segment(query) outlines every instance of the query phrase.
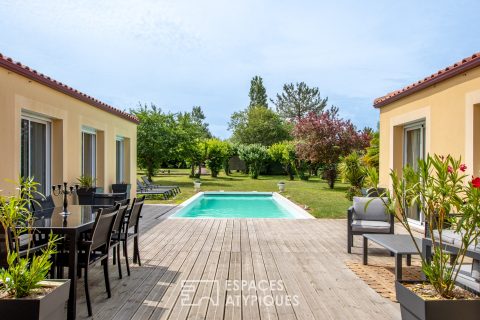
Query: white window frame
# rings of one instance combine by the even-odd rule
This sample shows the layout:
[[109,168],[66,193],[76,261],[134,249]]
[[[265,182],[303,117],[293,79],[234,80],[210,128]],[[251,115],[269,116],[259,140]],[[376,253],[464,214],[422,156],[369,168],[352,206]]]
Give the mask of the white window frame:
[[[30,122],[35,122],[47,125],[46,126],[46,153],[45,151],[46,157],[46,166],[45,170],[46,174],[45,189],[45,196],[50,195],[51,191],[50,185],[52,185],[51,180],[51,168],[52,164],[51,161],[52,157],[51,138],[52,138],[51,129],[52,126],[51,121],[49,118],[27,112],[28,111],[22,111],[20,125],[22,120],[26,120]],[[31,141],[29,135],[28,152],[30,158],[31,152]],[[30,163],[28,169],[28,177],[31,174],[30,169]]]
[[91,151],[93,155],[92,160],[91,166],[92,168],[92,178],[96,179],[96,168],[97,162],[96,164],[97,152],[97,133],[96,129],[90,127],[84,126],[82,126],[81,135],[82,142],[81,147],[81,174],[83,175],[85,174],[84,169],[84,163],[85,159],[84,150],[84,133],[94,135],[95,137],[95,142],[92,146],[92,150]]
[[[420,129],[420,141],[421,157],[418,159],[423,160],[425,157],[425,120],[423,119],[408,124],[404,126],[404,130],[403,133],[404,137],[403,142],[403,168],[406,164],[407,160],[407,132],[410,131]],[[419,213],[419,220],[416,220],[408,218],[408,221],[413,225],[420,226],[418,227],[424,226],[425,220],[424,215],[421,210]]]
[[[116,183],[120,183],[125,181],[125,138],[121,136],[117,136],[115,140],[115,148],[117,148],[117,142],[121,142],[120,144],[121,148],[120,153],[120,163],[117,162],[117,150],[115,150],[116,160],[116,172],[115,170],[116,178]],[[120,168],[120,175],[118,178],[117,174],[117,170],[119,166]]]

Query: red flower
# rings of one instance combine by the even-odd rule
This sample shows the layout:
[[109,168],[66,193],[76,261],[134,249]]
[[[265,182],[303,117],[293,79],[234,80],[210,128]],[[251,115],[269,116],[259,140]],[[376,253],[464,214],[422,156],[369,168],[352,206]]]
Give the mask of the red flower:
[[465,172],[467,168],[468,167],[464,164],[461,164],[459,168],[462,172]]
[[472,183],[472,187],[476,188],[480,188],[480,177],[475,177],[477,178],[473,178],[471,182]]
[[447,169],[448,173],[453,173],[453,168],[450,166],[449,165]]

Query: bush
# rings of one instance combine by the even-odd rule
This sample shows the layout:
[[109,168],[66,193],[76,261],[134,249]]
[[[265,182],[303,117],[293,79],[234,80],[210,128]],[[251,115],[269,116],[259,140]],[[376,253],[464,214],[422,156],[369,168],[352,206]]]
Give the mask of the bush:
[[207,139],[206,142],[206,166],[210,169],[212,177],[217,177],[224,164],[225,160],[229,157],[230,152],[229,151],[229,144],[218,139]]
[[253,179],[257,179],[262,168],[265,163],[269,158],[268,152],[267,148],[259,144],[253,144],[249,145],[244,145],[240,146],[238,150],[239,156],[241,160],[245,161],[246,165],[248,166],[250,175]]
[[351,184],[351,188],[347,192],[347,197],[350,201],[355,196],[361,194],[361,189],[364,185],[366,174],[366,169],[361,156],[359,152],[355,151],[346,156],[341,158],[341,161],[338,168],[342,182]]

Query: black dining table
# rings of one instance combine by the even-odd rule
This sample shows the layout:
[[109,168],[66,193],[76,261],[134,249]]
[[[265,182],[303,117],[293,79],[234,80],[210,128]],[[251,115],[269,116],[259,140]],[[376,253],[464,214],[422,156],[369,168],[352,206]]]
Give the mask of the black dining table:
[[75,319],[76,315],[77,279],[78,247],[79,238],[82,232],[91,230],[94,224],[97,210],[92,206],[86,205],[69,205],[67,210],[69,214],[65,216],[63,207],[57,207],[34,212],[34,219],[33,228],[38,232],[45,234],[51,233],[63,236],[67,240],[69,256],[68,257],[68,277],[71,281],[70,286],[70,292],[68,304],[68,320]]

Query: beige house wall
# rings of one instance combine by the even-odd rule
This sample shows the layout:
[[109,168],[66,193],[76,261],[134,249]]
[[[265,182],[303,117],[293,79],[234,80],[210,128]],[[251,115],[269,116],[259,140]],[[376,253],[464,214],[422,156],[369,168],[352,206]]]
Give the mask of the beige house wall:
[[382,186],[390,186],[389,174],[391,169],[399,170],[403,165],[403,130],[405,125],[418,121],[425,121],[425,153],[445,155],[449,154],[456,157],[461,157],[468,167],[468,174],[480,175],[480,68],[475,68],[467,72],[444,81],[418,92],[393,102],[380,108],[380,182]]
[[96,169],[97,173],[97,186],[104,188],[105,192],[110,192],[110,185],[116,182],[116,136],[126,137],[125,150],[125,180],[132,184],[132,195],[135,195],[136,163],[136,124],[123,118],[102,110],[10,71],[0,68],[0,148],[1,152],[0,169],[0,189],[5,190],[11,189],[11,184],[5,182],[4,179],[17,179],[20,175],[20,154],[21,120],[22,113],[28,113],[46,118],[51,122],[51,183],[58,184],[65,181],[73,184],[81,174],[82,142],[82,127],[85,126],[96,129],[97,133]]

